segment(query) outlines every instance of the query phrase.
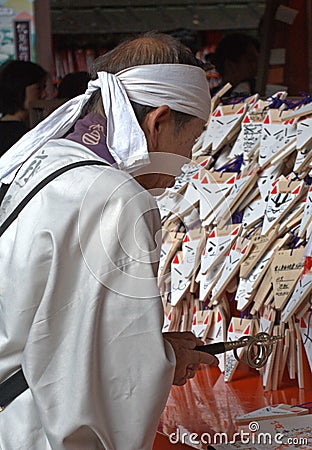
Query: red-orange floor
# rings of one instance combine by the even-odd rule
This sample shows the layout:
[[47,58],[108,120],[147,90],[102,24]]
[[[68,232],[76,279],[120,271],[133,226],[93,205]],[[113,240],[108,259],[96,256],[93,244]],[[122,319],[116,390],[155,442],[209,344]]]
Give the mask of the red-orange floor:
[[[305,377],[305,389],[299,389],[296,380],[284,379],[280,390],[264,392],[261,376],[253,369],[243,366],[239,367],[232,381],[228,383],[224,382],[222,373],[216,368],[202,367],[197,373],[196,377],[181,387],[173,386],[159,425],[159,434],[155,441],[154,450],[183,450],[191,447],[172,444],[161,435],[164,434],[168,436],[172,433],[177,433],[177,429],[183,432],[201,434],[206,433],[212,434],[219,432],[227,433],[230,438],[235,431],[235,417],[265,406],[282,403],[297,405],[312,401],[312,375],[306,364]],[[312,407],[312,403],[308,406]]]

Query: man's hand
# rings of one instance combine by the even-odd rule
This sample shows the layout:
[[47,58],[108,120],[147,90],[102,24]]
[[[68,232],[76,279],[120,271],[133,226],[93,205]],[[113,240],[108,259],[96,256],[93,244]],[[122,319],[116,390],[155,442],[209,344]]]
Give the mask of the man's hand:
[[196,371],[201,363],[217,366],[219,362],[215,356],[202,352],[193,349],[198,346],[205,344],[191,332],[167,332],[163,334],[164,339],[172,345],[176,358],[176,363],[175,374],[173,382],[174,385],[182,385],[186,383],[187,379],[192,378],[195,376]]

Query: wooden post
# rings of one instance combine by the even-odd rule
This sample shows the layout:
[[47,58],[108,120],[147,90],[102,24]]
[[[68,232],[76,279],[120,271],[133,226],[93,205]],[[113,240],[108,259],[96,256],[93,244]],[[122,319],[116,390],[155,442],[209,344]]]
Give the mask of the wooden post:
[[311,9],[310,10],[310,18],[307,14],[308,10],[308,5],[311,7],[311,0],[290,0],[288,6],[298,11],[297,15],[293,23],[287,27],[287,30],[285,42],[286,50],[285,81],[285,85],[288,86],[288,93],[292,96],[298,96],[301,91],[306,92],[309,90],[309,66],[311,55],[311,33],[309,37],[309,25],[311,28]]
[[41,65],[44,69],[48,71],[51,76],[48,81],[47,91],[50,98],[53,92],[52,82],[53,66],[52,41],[52,35],[50,13],[50,0],[34,0],[34,15],[35,19],[36,39],[35,45],[36,51],[36,62]]
[[263,18],[263,26],[261,32],[260,53],[258,63],[258,70],[256,84],[256,92],[263,96],[265,95],[265,90],[267,82],[267,77],[269,65],[270,55],[270,51],[272,47],[274,34],[274,20],[276,11],[278,6],[280,2],[279,0],[267,0],[266,3],[265,12]]

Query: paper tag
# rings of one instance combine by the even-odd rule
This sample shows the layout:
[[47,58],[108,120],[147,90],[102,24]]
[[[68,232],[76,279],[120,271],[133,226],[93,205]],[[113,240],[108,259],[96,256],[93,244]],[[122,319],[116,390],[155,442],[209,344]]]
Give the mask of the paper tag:
[[243,119],[241,127],[241,131],[239,135],[234,144],[229,156],[230,159],[243,152],[244,161],[247,161],[257,148],[260,143],[262,128],[262,124],[264,119],[263,108],[268,104],[259,99],[252,107]]
[[182,272],[185,278],[190,278],[190,277],[196,268],[195,266],[196,260],[196,254],[198,246],[200,242],[200,239],[190,240],[189,235],[186,235],[186,236],[183,241],[182,246],[183,261],[182,266]]
[[211,310],[206,309],[206,310],[197,309],[194,305],[193,320],[191,330],[195,335],[197,337],[201,339],[203,339],[208,323],[211,319]]
[[296,146],[298,150],[300,150],[309,145],[312,139],[312,117],[305,117],[297,123],[297,141]]
[[298,233],[299,237],[303,237],[306,230],[308,226],[312,219],[312,186],[310,186],[310,188],[307,194],[306,202],[304,208],[301,221],[300,226]]
[[275,18],[277,20],[287,24],[292,25],[299,11],[295,9],[288,7],[284,5],[279,5],[276,11]]
[[182,252],[178,252],[173,259],[171,266],[171,305],[173,306],[177,305],[179,301],[183,298],[190,285],[190,281],[184,276],[182,264],[183,264],[182,256]]
[[270,51],[270,57],[269,64],[272,65],[284,65],[286,60],[286,49],[284,48],[272,48]]
[[158,275],[159,277],[163,270],[164,269],[165,263],[169,254],[172,244],[166,242],[162,244],[160,252],[160,258],[158,271]]
[[184,198],[180,194],[180,196],[176,195],[176,193],[168,189],[167,188],[165,195],[163,195],[158,199],[157,200],[157,204],[159,208],[161,217],[163,220],[166,216],[170,215],[179,202]]
[[182,197],[180,201],[176,203],[178,204],[177,205],[173,207],[172,211],[177,214],[182,216],[183,215],[187,212],[195,209],[194,207],[199,201],[200,196],[198,190],[194,188],[192,184],[188,182],[186,189],[184,193],[184,195],[178,194],[176,195]]
[[212,148],[212,153],[216,153],[224,144],[228,138],[228,137],[234,130],[238,128],[247,110],[247,105],[245,104],[236,105],[218,106],[213,113],[210,119],[206,132],[210,139],[207,139],[207,142],[211,142]]
[[212,291],[212,295],[213,299],[218,297],[226,288],[231,279],[237,274],[240,265],[242,260],[248,253],[248,247],[250,243],[246,238],[243,243],[239,238],[234,244],[225,260],[223,269],[220,277],[217,282]]
[[270,307],[265,307],[262,315],[260,318],[259,328],[259,332],[263,332],[267,333],[271,335],[273,331],[274,323],[276,315],[276,311]]
[[[211,309],[211,316],[212,314],[210,325],[205,334],[204,339],[207,344],[210,344],[218,342],[222,342],[226,340],[226,319],[225,314],[223,310],[220,306],[216,306],[212,311]],[[224,372],[225,364],[225,354],[220,354],[215,356],[219,359],[219,368],[221,372]]]
[[269,110],[265,119],[264,119],[260,144],[259,158],[258,162],[260,167],[264,167],[266,165],[280,152],[287,146],[296,142],[296,127],[294,123],[289,121],[283,123],[279,116],[279,110]]
[[293,291],[303,268],[304,263],[303,259],[304,251],[304,246],[293,250],[281,250],[275,253],[271,266],[274,296],[274,305],[277,310],[282,310]]
[[273,255],[273,250],[266,252],[258,262],[250,273],[247,279],[240,279],[239,287],[236,293],[235,300],[238,302],[237,307],[238,310],[244,310],[249,304],[252,299],[251,294],[254,292],[261,281],[268,268]]
[[265,212],[262,230],[262,234],[266,234],[276,223],[282,220],[294,204],[300,199],[302,192],[303,185],[303,181],[297,182],[287,180],[285,177],[280,177],[280,179],[276,181],[270,193],[267,205]]
[[269,166],[264,169],[259,175],[258,181],[257,182],[262,199],[266,202],[268,201],[269,194],[272,189],[272,183],[276,180],[280,173],[281,168],[281,164],[279,164],[275,166]]
[[220,204],[225,201],[226,197],[233,186],[236,178],[236,174],[233,174],[229,177],[224,176],[220,182],[216,182],[214,176],[213,178],[211,174],[204,176],[196,186],[199,192],[200,196],[200,203],[199,207],[200,219],[203,220],[210,214],[214,212]]
[[[245,336],[252,335],[253,331],[253,321],[250,319],[241,319],[236,317],[232,317],[228,329],[227,340],[232,341],[238,340],[240,337]],[[224,381],[227,382],[231,381],[235,371],[237,368],[239,363],[234,356],[233,352],[226,352],[226,357],[224,377]],[[240,358],[244,352],[244,348],[242,348],[237,350],[237,354]]]
[[312,290],[312,272],[308,272],[300,276],[297,282],[294,290],[286,306],[282,312],[281,319],[284,322],[288,322],[292,316],[296,311]]
[[208,235],[204,251],[201,257],[201,273],[206,273],[214,264],[218,264],[230,249],[234,242],[238,236],[240,231],[240,225],[232,225],[220,230],[216,226]]
[[254,304],[251,310],[251,314],[256,314],[254,313],[259,312],[263,305],[267,306],[271,306],[271,304],[273,300],[273,293],[271,290],[271,274],[270,270],[266,270],[265,274],[259,286],[253,299],[254,303]]
[[266,203],[261,197],[254,200],[248,205],[246,207],[244,210],[242,223],[244,228],[249,228],[255,225],[263,218],[266,206]]
[[[246,195],[252,188],[255,182],[257,177],[256,172],[251,172],[244,176],[237,176],[235,181],[233,187],[226,198],[217,209],[215,216],[226,221],[230,218],[233,210],[238,208],[239,204],[243,201]],[[220,221],[218,219],[218,224]]]
[[266,237],[261,234],[261,228],[257,228],[254,232],[250,237],[251,250],[248,255],[248,256],[242,263],[240,269],[240,278],[248,278],[251,273],[262,258],[268,250],[277,237],[277,231],[274,227],[271,231]]
[[295,407],[291,405],[285,404],[279,404],[274,406],[269,405],[263,408],[261,408],[251,412],[235,418],[235,423],[249,423],[255,420],[263,420],[271,418],[282,417],[288,417],[300,415],[304,415],[309,413],[309,409],[300,407]]
[[201,301],[205,301],[209,295],[210,295],[213,288],[217,281],[220,277],[223,269],[224,261],[225,260],[221,260],[219,264],[217,264],[213,265],[211,269],[205,274],[200,274],[199,279],[200,286],[199,289],[199,298]]

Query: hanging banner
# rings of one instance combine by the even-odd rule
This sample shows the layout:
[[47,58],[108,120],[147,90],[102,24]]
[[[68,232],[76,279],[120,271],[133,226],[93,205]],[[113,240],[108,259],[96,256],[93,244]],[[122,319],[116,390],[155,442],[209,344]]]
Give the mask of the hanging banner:
[[35,38],[34,15],[34,0],[0,0],[0,65],[9,59],[26,60],[35,60]]

